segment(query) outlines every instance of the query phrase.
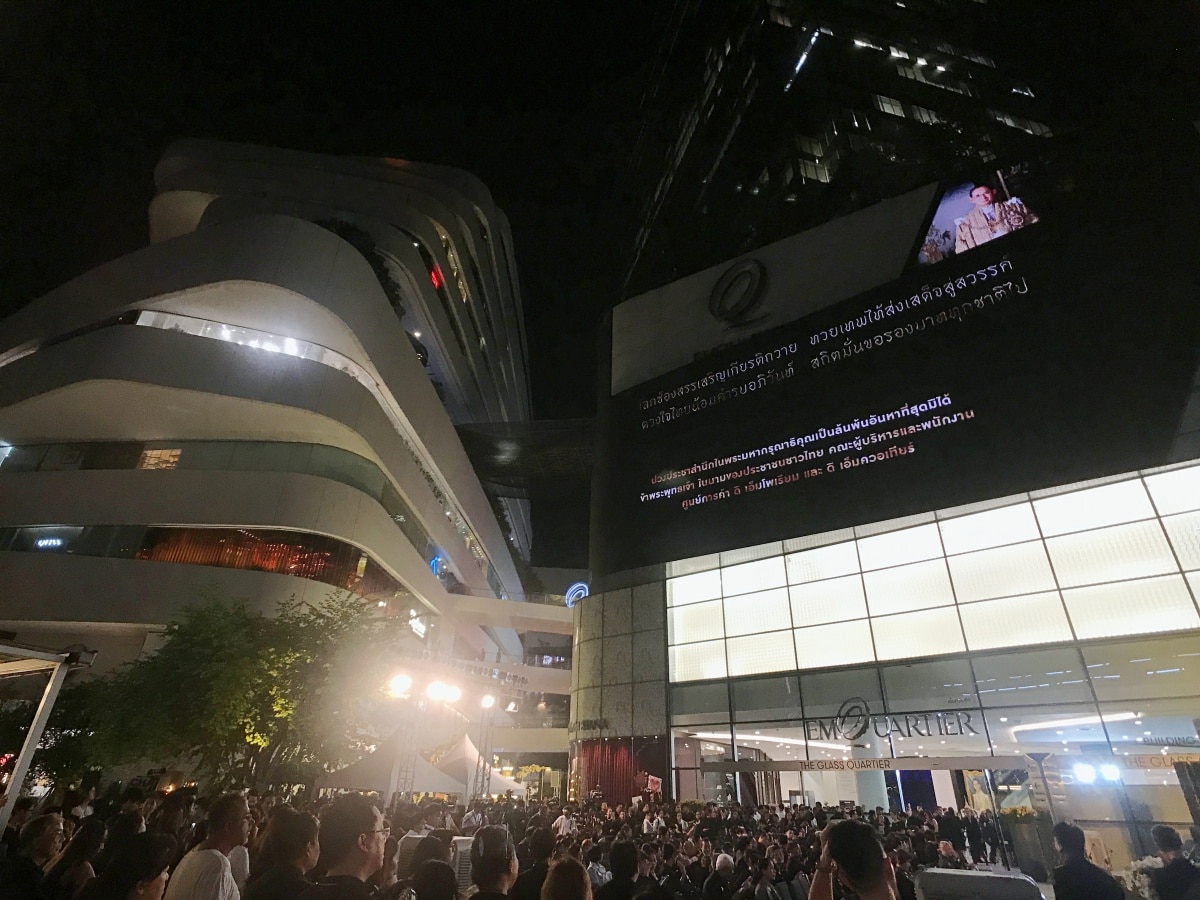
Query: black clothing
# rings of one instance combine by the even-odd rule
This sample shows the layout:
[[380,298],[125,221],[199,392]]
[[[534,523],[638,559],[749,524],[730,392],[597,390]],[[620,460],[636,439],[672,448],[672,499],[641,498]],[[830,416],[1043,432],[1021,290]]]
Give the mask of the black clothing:
[[313,884],[296,867],[284,864],[272,867],[262,872],[262,874],[251,878],[241,895],[242,900],[294,900]]
[[549,862],[546,858],[535,862],[528,870],[520,874],[510,891],[508,896],[516,900],[539,900],[542,887],[546,879],[549,869]]
[[631,900],[635,892],[635,883],[631,880],[624,880],[619,882],[614,878],[594,892],[594,900]]
[[729,900],[735,892],[735,883],[732,877],[726,878],[718,872],[714,871],[704,883],[702,890],[702,900]]
[[917,900],[915,883],[911,875],[903,871],[896,871],[896,880],[899,897],[899,900]]
[[1150,878],[1154,888],[1161,900],[1183,900],[1189,889],[1200,882],[1200,870],[1193,866],[1187,861],[1181,858],[1177,858],[1165,865],[1162,869],[1150,871]]
[[299,900],[368,900],[375,895],[375,887],[353,876],[327,876],[311,884],[300,894]]
[[43,876],[43,872],[26,853],[7,857],[0,866],[0,897],[4,900],[40,900],[43,896],[40,889]]
[[1124,900],[1125,892],[1121,885],[1106,872],[1083,858],[1069,860],[1063,865],[1054,869],[1053,882],[1056,900]]

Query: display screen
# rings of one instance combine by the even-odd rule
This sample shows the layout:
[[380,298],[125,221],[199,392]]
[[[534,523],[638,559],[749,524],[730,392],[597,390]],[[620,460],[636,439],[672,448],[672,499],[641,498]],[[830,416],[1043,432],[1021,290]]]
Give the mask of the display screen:
[[[1196,370],[1200,317],[1196,272],[1200,251],[1197,203],[1183,201],[1178,181],[1159,165],[1098,181],[1076,164],[1045,162],[986,171],[947,182],[914,239],[913,265],[899,280],[712,353],[683,368],[610,397],[602,413],[592,569],[603,574],[973,502],[1168,462]],[[846,266],[862,248],[846,247]]]

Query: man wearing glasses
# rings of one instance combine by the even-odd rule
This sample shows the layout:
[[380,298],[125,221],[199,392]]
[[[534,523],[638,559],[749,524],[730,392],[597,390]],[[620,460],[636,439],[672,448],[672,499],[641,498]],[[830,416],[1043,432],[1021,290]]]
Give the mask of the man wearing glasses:
[[390,830],[385,824],[384,816],[372,800],[360,794],[349,794],[338,797],[321,815],[319,833],[321,853],[318,869],[325,869],[325,876],[302,894],[303,900],[365,900],[373,895],[375,888],[367,882],[383,865],[385,847]]

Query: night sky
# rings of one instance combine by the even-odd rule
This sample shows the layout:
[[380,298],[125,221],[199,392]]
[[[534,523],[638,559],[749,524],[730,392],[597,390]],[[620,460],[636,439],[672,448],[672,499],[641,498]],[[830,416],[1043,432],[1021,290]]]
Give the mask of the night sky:
[[[546,418],[588,415],[594,410],[595,327],[604,309],[616,301],[622,266],[634,232],[623,191],[627,151],[639,127],[638,99],[658,40],[654,12],[667,0],[424,2],[344,0],[338,3],[204,0],[22,0],[0,4],[0,313],[6,313],[94,265],[144,245],[154,163],[169,142],[180,137],[216,138],[330,153],[391,156],[463,167],[483,178],[512,221],[531,346],[535,415]],[[1138,116],[1197,117],[1196,14],[1191,3],[993,2],[1006,13],[985,50],[1022,73],[1067,117],[1113,130],[1132,146],[1144,137]]]

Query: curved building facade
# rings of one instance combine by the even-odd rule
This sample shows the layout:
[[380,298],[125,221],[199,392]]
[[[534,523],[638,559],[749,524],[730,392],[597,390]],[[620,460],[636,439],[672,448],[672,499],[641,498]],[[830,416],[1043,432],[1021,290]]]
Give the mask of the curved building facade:
[[[464,658],[521,663],[520,630],[566,631],[566,611],[525,602],[515,558],[529,550],[528,511],[510,502],[500,522],[457,437],[456,423],[526,419],[529,408],[520,302],[507,224],[483,186],[465,173],[392,161],[342,160],[251,147],[187,142],[170,147],[156,173],[159,191],[151,206],[151,246],[83,274],[0,323],[0,553],[6,591],[1,625],[26,642],[57,646],[81,642],[101,651],[102,666],[133,657],[206,584],[270,611],[282,598],[317,599],[339,588],[370,598],[390,613],[408,617],[430,651]],[[566,692],[565,682],[529,688]]]

